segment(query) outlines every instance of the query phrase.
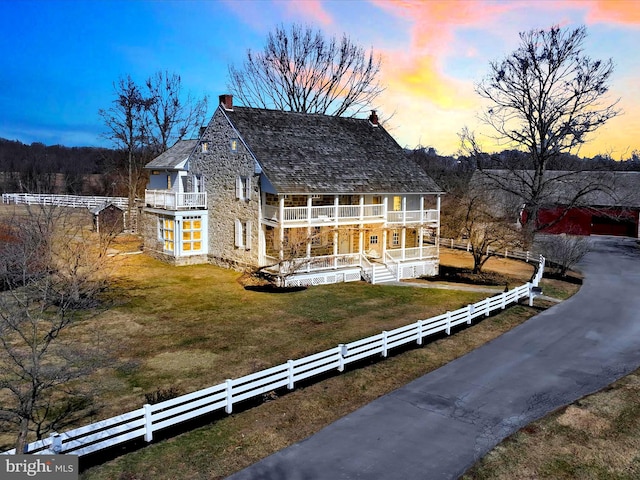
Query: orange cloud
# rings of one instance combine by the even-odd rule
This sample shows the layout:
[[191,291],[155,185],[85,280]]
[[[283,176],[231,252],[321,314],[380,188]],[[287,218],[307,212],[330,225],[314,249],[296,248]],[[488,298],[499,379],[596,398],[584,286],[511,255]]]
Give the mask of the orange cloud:
[[464,109],[471,108],[475,103],[472,99],[473,89],[472,85],[446,77],[440,73],[435,58],[427,55],[402,59],[396,53],[390,58],[389,54],[385,55],[383,70],[383,83],[388,85],[389,90],[433,103],[441,108],[452,109]]
[[588,23],[598,23],[602,22],[632,25],[636,25],[640,24],[640,3],[636,0],[596,0],[583,3],[588,9],[588,13],[586,19]]

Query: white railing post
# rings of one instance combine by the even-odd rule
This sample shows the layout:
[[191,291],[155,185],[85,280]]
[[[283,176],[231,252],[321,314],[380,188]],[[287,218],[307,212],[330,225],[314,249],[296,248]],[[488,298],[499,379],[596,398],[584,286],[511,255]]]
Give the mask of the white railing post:
[[383,357],[387,357],[387,337],[388,333],[387,331],[383,331],[382,334],[382,338],[383,342],[382,347],[382,355]]
[[485,315],[486,317],[490,316],[490,311],[491,313],[490,306],[490,302],[488,297],[486,300],[485,298]]
[[472,321],[472,315],[474,312],[474,308],[472,304],[470,304],[468,305],[467,316],[467,324],[470,325],[471,325]]
[[417,323],[417,345],[422,345],[423,343],[423,333],[422,335],[423,329],[423,320],[419,320]]
[[232,381],[231,379],[227,379],[225,383],[226,383],[226,403],[225,410],[227,414],[231,414],[232,412],[233,399],[232,390]]
[[145,436],[144,434],[145,441],[150,442],[153,440],[153,430],[152,419],[151,404],[145,404],[143,408],[144,408],[145,425]]
[[503,311],[506,307],[506,292],[503,292],[501,296],[501,309],[503,309]]
[[446,327],[446,334],[449,335],[450,335],[451,329],[451,313],[452,312],[448,311],[446,313],[446,318],[447,322]]
[[348,349],[346,345],[344,344],[339,344],[339,365],[338,370],[339,372],[343,372],[345,367],[345,358],[348,353]]
[[289,360],[287,361],[288,367],[288,384],[287,388],[290,390],[294,390],[294,364],[293,360]]
[[50,437],[52,442],[51,447],[51,451],[55,454],[59,454],[62,450],[62,439],[61,435],[56,432],[51,432]]

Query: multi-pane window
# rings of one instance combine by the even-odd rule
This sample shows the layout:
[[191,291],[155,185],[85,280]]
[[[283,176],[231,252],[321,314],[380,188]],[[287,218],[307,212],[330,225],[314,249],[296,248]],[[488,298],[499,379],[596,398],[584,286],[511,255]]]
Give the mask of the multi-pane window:
[[242,200],[246,201],[250,199],[251,195],[251,177],[236,177],[236,198]]
[[393,199],[393,211],[401,211],[402,209],[402,197],[398,196],[394,196]]
[[230,151],[235,153],[238,149],[238,139],[236,138],[232,138],[230,141]]
[[250,250],[251,246],[251,222],[247,221],[247,222],[235,219],[235,247],[243,249]]
[[322,243],[322,238],[321,227],[312,227],[311,232],[311,244],[314,246],[320,246]]
[[400,244],[400,236],[398,231],[396,230],[395,229],[392,233],[392,245],[395,246],[399,246]]
[[202,248],[202,221],[200,216],[193,216],[191,217],[184,217],[182,225],[182,251],[187,253],[200,251]]
[[174,244],[175,222],[173,219],[165,218],[159,218],[159,240],[163,242],[163,247],[164,251],[174,252]]
[[369,239],[370,246],[371,245],[377,245],[378,243],[378,235],[371,235]]

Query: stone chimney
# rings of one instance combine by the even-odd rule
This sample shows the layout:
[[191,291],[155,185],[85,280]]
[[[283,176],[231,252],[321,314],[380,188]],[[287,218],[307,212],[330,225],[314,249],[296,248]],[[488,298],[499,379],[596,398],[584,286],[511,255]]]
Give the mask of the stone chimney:
[[220,106],[221,104],[225,110],[229,111],[233,111],[233,96],[230,94],[219,95]]
[[369,122],[370,122],[372,126],[377,127],[379,124],[378,117],[375,110],[372,110],[369,118]]

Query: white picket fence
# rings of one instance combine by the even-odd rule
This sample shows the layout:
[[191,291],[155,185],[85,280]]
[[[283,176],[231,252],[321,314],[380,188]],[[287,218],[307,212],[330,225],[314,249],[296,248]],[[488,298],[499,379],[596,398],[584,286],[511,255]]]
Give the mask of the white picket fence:
[[[82,456],[129,441],[143,438],[148,442],[152,442],[154,432],[209,414],[223,410],[228,414],[232,413],[234,404],[263,395],[279,388],[294,389],[297,382],[331,371],[342,372],[348,364],[372,357],[386,357],[391,349],[410,344],[422,345],[424,338],[443,332],[449,335],[454,327],[465,324],[470,325],[475,318],[486,316],[528,296],[531,305],[544,269],[544,258],[540,256],[540,264],[532,282],[459,309],[346,344],[340,344],[334,348],[235,379],[228,379],[223,383],[152,405],[147,404],[136,410],[62,433],[56,433],[47,438],[28,444],[26,453],[43,454],[61,453]],[[15,449],[3,453],[15,454]]]
[[1,201],[5,204],[49,205],[78,208],[82,207],[90,209],[97,208],[109,203],[112,203],[122,209],[126,209],[128,204],[128,197],[89,196],[67,195],[39,194],[21,193],[3,193]]

